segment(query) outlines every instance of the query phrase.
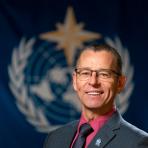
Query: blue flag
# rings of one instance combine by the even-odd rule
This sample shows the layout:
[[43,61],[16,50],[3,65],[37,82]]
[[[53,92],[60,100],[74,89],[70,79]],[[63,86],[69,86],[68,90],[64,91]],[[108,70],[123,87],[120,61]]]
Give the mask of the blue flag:
[[62,125],[79,118],[80,114],[80,103],[72,87],[72,80],[71,75],[76,61],[75,60],[80,49],[85,45],[93,42],[106,43],[118,49],[123,61],[123,71],[127,77],[127,83],[124,90],[116,99],[118,108],[126,120],[144,130],[148,132],[148,109],[147,78],[148,72],[146,59],[148,51],[147,38],[148,33],[147,0],[136,2],[134,0],[130,1],[101,1],[97,0],[91,1],[50,1],[46,0],[30,1],[23,0],[7,1],[1,0],[0,3],[0,88],[0,134],[1,132],[0,145],[1,148],[24,148],[28,147],[35,148],[42,148],[43,144],[48,132]]

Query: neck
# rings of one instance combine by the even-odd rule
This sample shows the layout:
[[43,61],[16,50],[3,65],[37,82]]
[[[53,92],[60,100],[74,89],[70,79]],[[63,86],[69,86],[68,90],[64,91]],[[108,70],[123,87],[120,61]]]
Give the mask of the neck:
[[95,109],[83,109],[82,112],[85,118],[89,123],[90,121],[105,115],[105,114],[109,114],[107,113],[114,111],[116,107],[114,105],[113,107],[107,110],[99,110],[99,111]]

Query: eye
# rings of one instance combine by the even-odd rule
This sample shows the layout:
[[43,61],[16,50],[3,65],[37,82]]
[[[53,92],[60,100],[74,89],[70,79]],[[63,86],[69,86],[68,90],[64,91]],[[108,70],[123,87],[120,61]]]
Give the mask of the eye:
[[111,76],[112,75],[108,72],[100,72],[99,75],[101,78],[110,78]]
[[84,76],[88,76],[92,73],[90,71],[84,70],[85,71],[80,71],[80,75]]

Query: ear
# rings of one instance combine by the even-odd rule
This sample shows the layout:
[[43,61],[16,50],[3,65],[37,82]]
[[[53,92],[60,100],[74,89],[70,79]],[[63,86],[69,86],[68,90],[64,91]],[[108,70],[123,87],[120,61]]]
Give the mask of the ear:
[[73,72],[72,76],[73,80],[73,87],[76,92],[77,90],[76,77],[76,72]]
[[126,82],[127,79],[126,76],[123,75],[119,77],[118,80],[118,84],[117,93],[119,93],[124,89]]

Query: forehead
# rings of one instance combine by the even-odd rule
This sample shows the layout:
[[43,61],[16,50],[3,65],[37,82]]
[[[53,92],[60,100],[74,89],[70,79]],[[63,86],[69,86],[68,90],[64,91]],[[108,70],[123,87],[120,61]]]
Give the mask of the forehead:
[[82,52],[78,61],[78,64],[77,65],[82,67],[86,67],[95,68],[93,69],[98,68],[112,68],[115,64],[115,56],[110,52],[103,50],[99,51],[95,51],[91,49],[87,49]]

